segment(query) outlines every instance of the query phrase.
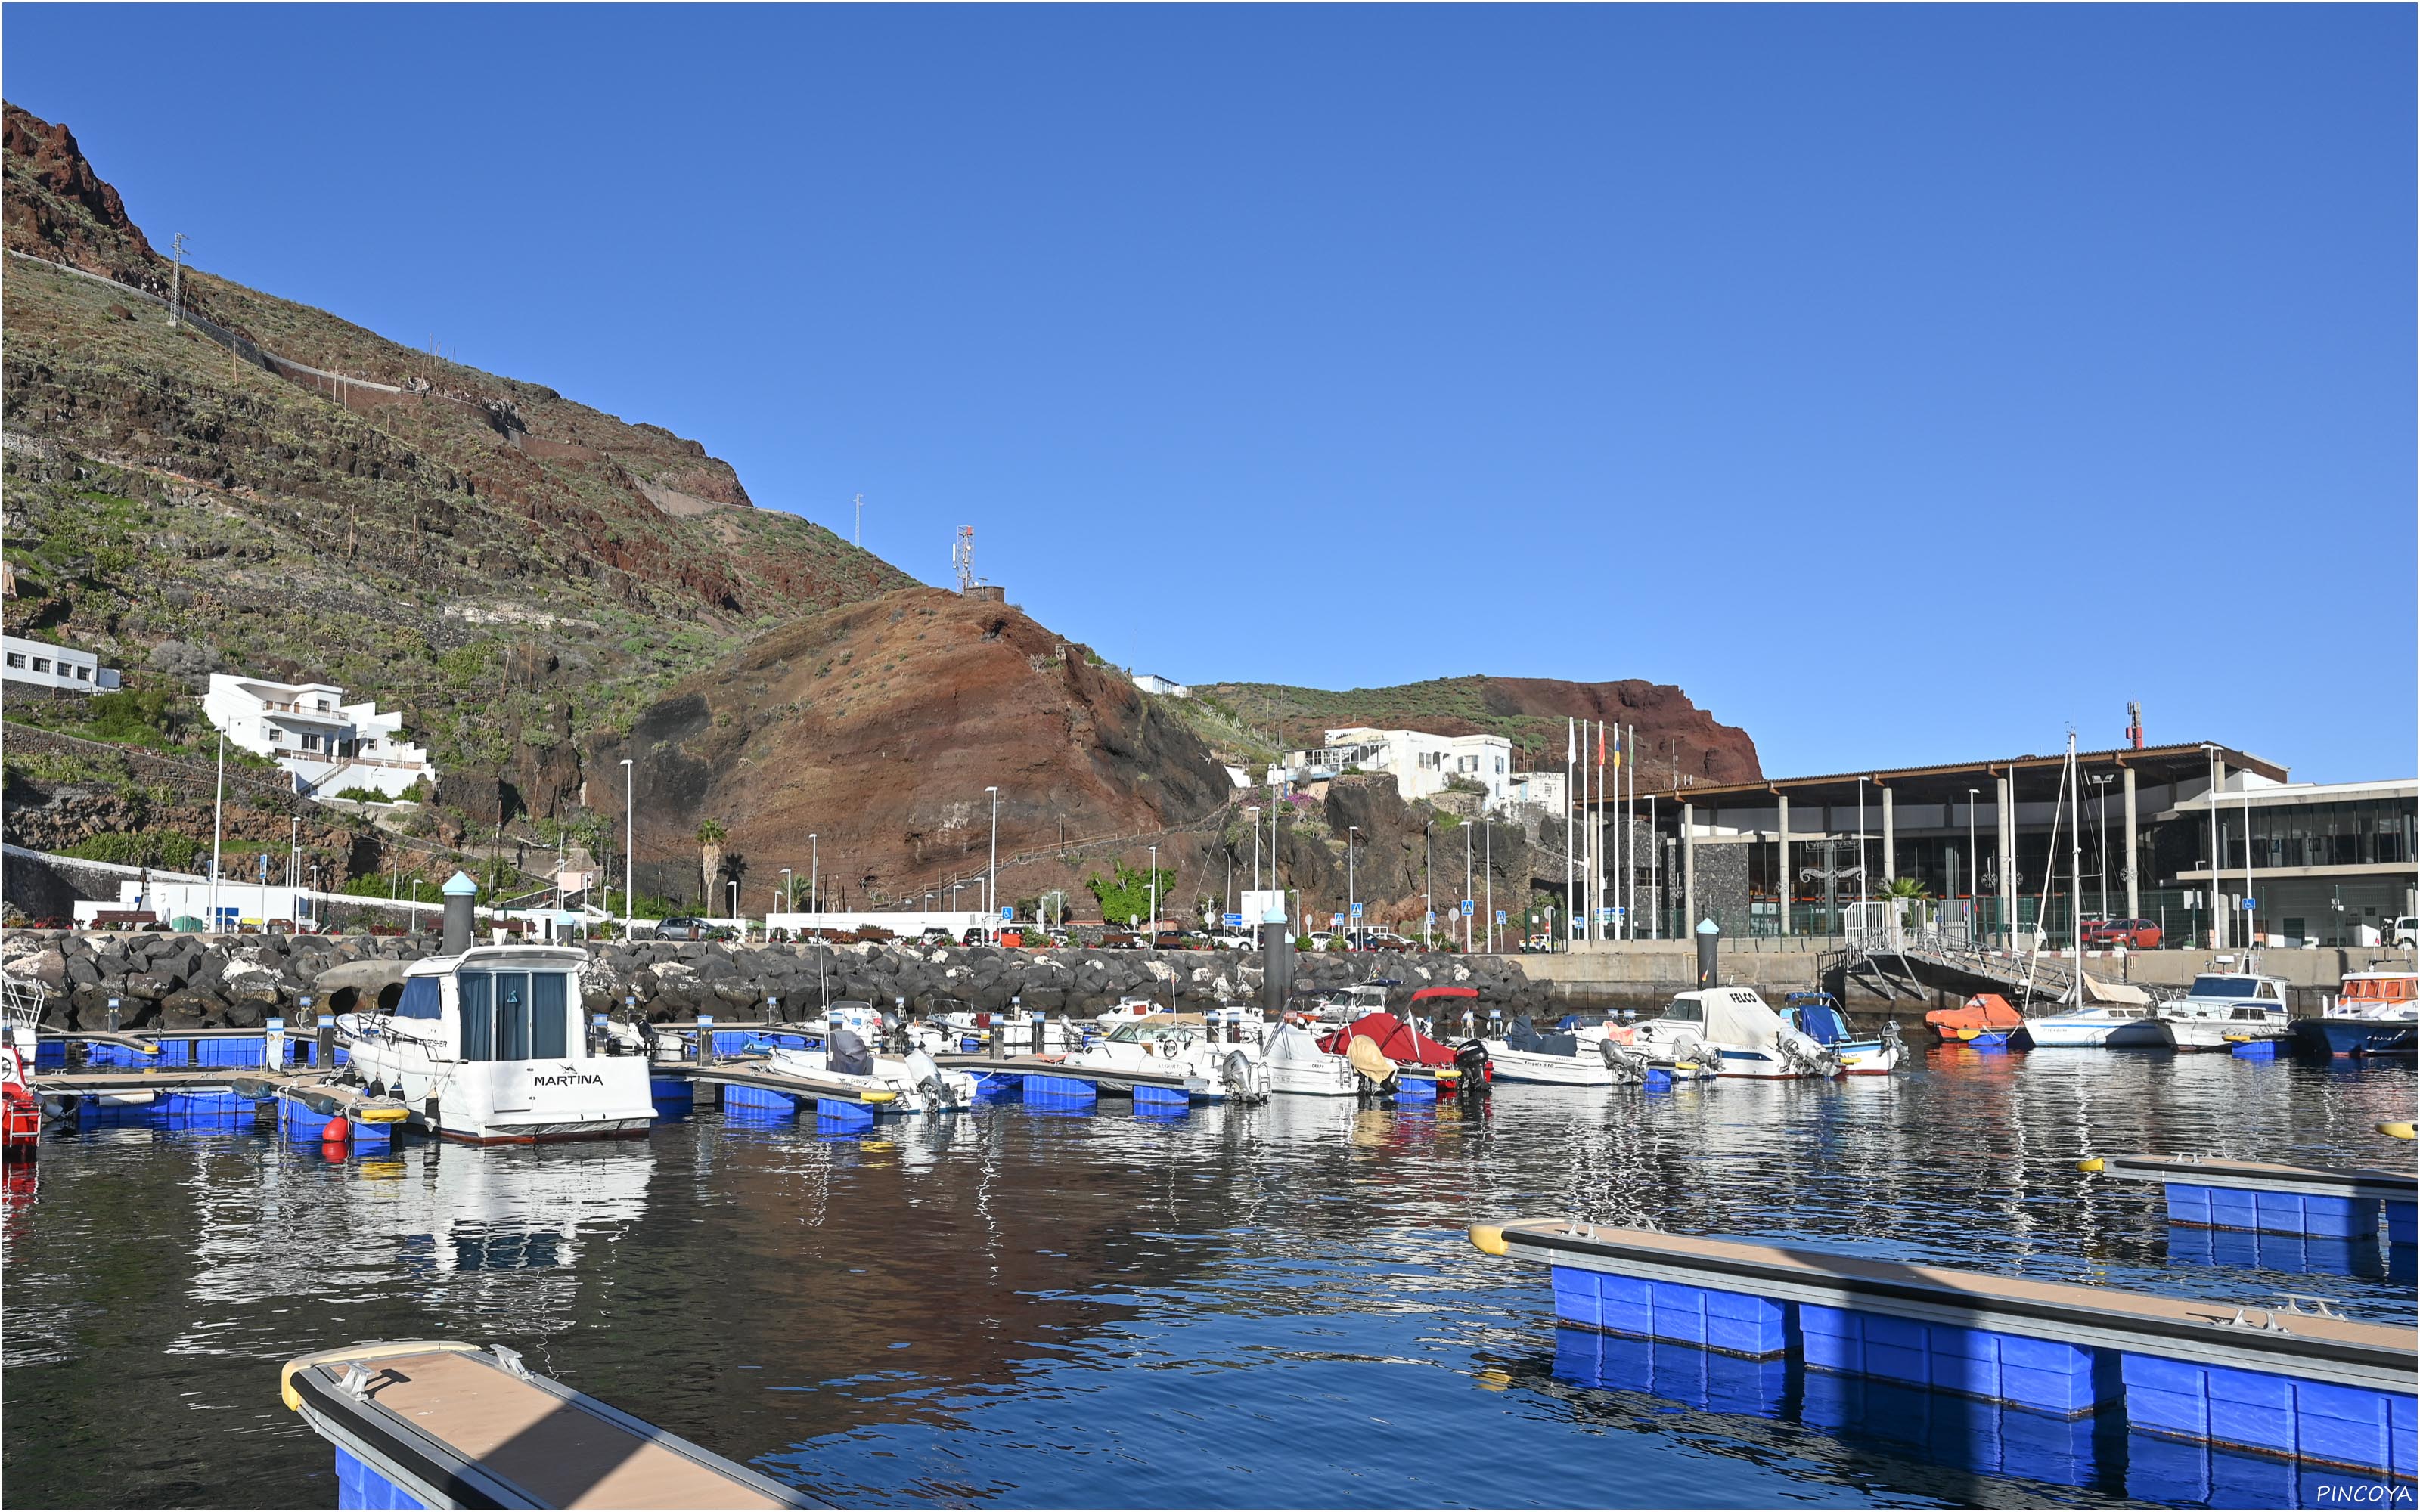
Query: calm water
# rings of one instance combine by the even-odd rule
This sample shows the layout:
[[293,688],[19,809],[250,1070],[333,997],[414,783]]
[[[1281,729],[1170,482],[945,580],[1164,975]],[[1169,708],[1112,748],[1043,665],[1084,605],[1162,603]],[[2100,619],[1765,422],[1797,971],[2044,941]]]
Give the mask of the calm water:
[[1117,1102],[1097,1117],[1054,1116],[1010,1103],[886,1137],[842,1140],[706,1116],[622,1146],[482,1151],[406,1144],[396,1157],[338,1164],[253,1133],[182,1134],[134,1124],[53,1141],[6,1216],[5,1476],[14,1505],[333,1505],[331,1451],[276,1401],[276,1364],[304,1351],[378,1336],[506,1342],[549,1373],[837,1504],[1033,1505],[2095,1504],[2124,1497],[2276,1501],[2299,1493],[2280,1468],[2145,1447],[2122,1433],[1997,1419],[1970,1404],[1856,1397],[1829,1378],[1790,1379],[1556,1328],[1544,1271],[1481,1257],[1462,1237],[1473,1216],[1557,1215],[1781,1240],[2234,1301],[2301,1291],[2376,1320],[2412,1320],[2410,1276],[2381,1274],[2376,1250],[2303,1253],[2269,1241],[2253,1269],[2250,1238],[2168,1230],[2152,1188],[2078,1175],[2086,1152],[2202,1151],[2314,1163],[2402,1164],[2409,1154],[2371,1126],[2413,1115],[2412,1072],[2086,1052],[1986,1057],[1962,1048],[1891,1080],[1687,1088],[1667,1095],[1506,1087],[1484,1116],[1362,1110],[1307,1099],[1141,1120]]

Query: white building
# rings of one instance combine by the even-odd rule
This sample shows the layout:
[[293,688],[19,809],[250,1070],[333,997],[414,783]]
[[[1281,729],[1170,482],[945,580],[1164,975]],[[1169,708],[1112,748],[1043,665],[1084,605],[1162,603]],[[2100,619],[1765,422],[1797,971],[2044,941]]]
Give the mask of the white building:
[[1450,736],[1407,730],[1384,731],[1369,727],[1344,727],[1326,731],[1325,748],[1287,753],[1283,761],[1283,779],[1294,782],[1317,780],[1353,771],[1392,774],[1400,795],[1407,802],[1433,796],[1456,780],[1483,789],[1486,808],[1497,810],[1535,799],[1516,795],[1516,783],[1533,782],[1541,774],[1512,772],[1511,742],[1504,736],[1481,734]]
[[423,748],[399,739],[402,715],[378,711],[372,702],[343,704],[341,687],[321,684],[287,684],[213,673],[204,702],[205,716],[237,746],[273,759],[292,775],[297,793],[334,795],[353,788],[371,789],[394,797],[425,778],[433,783],[436,775]]
[[5,643],[5,681],[42,687],[85,693],[118,689],[121,680],[118,671],[100,667],[94,654],[12,636],[0,638]]
[[1189,687],[1155,674],[1147,673],[1136,673],[1131,675],[1134,685],[1140,689],[1152,694],[1180,698],[1189,698]]

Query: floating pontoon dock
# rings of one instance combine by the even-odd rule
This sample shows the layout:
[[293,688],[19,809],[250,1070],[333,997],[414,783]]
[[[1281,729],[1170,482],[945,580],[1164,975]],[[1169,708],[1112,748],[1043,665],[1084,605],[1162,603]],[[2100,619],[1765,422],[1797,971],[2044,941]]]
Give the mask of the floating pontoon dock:
[[684,1508],[809,1506],[807,1499],[782,1485],[524,1366],[516,1352],[451,1341],[369,1343],[306,1355],[287,1364],[281,1374],[281,1398],[335,1448],[339,1507]]
[[946,1054],[934,1057],[940,1067],[966,1072],[999,1088],[1014,1081],[1026,1098],[1094,1100],[1103,1095],[1131,1095],[1140,1103],[1187,1103],[1208,1098],[1209,1082],[1176,1072],[1166,1073],[1071,1064],[1048,1057]]
[[1861,1376],[2075,1418],[2121,1402],[2133,1430],[2408,1477],[2415,1475],[2415,1392],[2420,1392],[2420,1359],[2412,1330],[2354,1321],[2279,1297],[2238,1306],[1758,1244],[1545,1220],[1472,1227],[1471,1241],[1485,1252],[1550,1266],[1559,1319],[1610,1334],[1681,1343],[1751,1359],[1798,1358],[1808,1370]]
[[2411,1173],[2373,1169],[2336,1169],[2191,1157],[2125,1155],[2106,1157],[2098,1164],[2108,1176],[2164,1183],[2169,1222],[2177,1225],[2336,1239],[2365,1239],[2376,1236],[2382,1210],[2393,1243],[2415,1243],[2415,1204],[2420,1204],[2420,1180]]

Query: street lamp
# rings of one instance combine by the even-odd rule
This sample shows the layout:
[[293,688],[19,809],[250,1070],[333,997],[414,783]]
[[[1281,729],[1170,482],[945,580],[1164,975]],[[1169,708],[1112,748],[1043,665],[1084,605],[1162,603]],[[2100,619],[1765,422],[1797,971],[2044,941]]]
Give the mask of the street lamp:
[[783,913],[791,911],[795,908],[793,869],[785,867],[781,870],[781,875],[784,878],[782,893]]
[[1152,928],[1148,944],[1156,947],[1159,909],[1158,903],[1156,856],[1156,844],[1148,847],[1150,874],[1150,897],[1151,901],[1150,920]]
[[1348,825],[1348,925],[1357,948],[1360,923],[1355,866],[1355,844],[1358,827]]
[[985,914],[997,917],[996,894],[997,846],[999,806],[999,787],[987,786],[985,790],[992,795],[990,833],[990,856],[986,873],[985,889]]
[[[1969,796],[1969,887],[1971,903],[1977,907],[1970,907],[1970,933],[1973,926],[1975,914],[1978,908],[1981,893],[1981,883],[1977,835],[1978,788],[1971,787],[1967,790]],[[1969,944],[1976,943],[1970,937]]]
[[1257,821],[1262,809],[1256,805],[1247,805],[1244,810],[1249,817],[1255,843],[1253,865],[1253,887],[1256,891],[1261,889],[1261,863],[1260,832]]
[[819,902],[819,840],[816,834],[811,832],[811,866],[809,913],[820,912]]
[[634,810],[632,799],[634,768],[632,759],[623,758],[619,764],[625,768],[626,781],[626,873],[624,939],[628,939],[632,933],[634,904]]
[[[1858,900],[1861,906],[1867,900],[1865,804],[1866,785],[1871,779],[1867,776],[1859,776],[1858,799],[1859,811],[1857,839],[1857,869],[1859,887]],[[1864,923],[1864,909],[1860,906],[1860,923]]]

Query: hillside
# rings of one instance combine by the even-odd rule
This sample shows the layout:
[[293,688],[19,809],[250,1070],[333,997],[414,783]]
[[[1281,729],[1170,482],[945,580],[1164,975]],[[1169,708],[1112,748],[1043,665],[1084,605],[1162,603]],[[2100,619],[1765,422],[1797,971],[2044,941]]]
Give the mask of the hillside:
[[1678,687],[1636,680],[1592,683],[1471,675],[1392,687],[1335,691],[1268,684],[1224,683],[1197,687],[1195,695],[1228,721],[1269,736],[1274,744],[1297,748],[1319,744],[1326,729],[1348,725],[1415,729],[1439,734],[1495,733],[1512,740],[1519,766],[1559,770],[1565,759],[1567,718],[1581,717],[1637,727],[1641,786],[1671,787],[1681,779],[1709,783],[1751,780],[1762,775],[1754,743],[1745,731],[1719,723]]
[[[5,383],[7,555],[16,579],[7,627],[96,651],[136,687],[182,698],[211,669],[331,682],[405,713],[443,775],[439,829],[494,826],[517,813],[563,817],[579,803],[582,748],[619,731],[665,687],[776,625],[900,589],[913,579],[806,518],[755,508],[734,471],[696,441],[597,411],[544,387],[436,360],[326,314],[188,269],[185,307],[214,325],[218,340],[135,291],[167,292],[170,270],[66,131],[7,106],[6,199]],[[8,717],[56,722],[77,712],[19,697]],[[156,721],[161,743],[181,733],[173,713]],[[60,261],[131,287],[57,270]]]
[[[786,865],[803,878],[817,849],[830,896],[881,903],[981,871],[990,852],[991,786],[1000,788],[1000,847],[1004,856],[1069,841],[1140,833],[1208,817],[1233,796],[1231,780],[1196,736],[1084,647],[1068,643],[1009,605],[917,587],[806,619],[758,639],[710,671],[686,679],[637,720],[630,740],[601,743],[589,764],[603,771],[633,756],[640,855],[652,862],[653,887],[695,896],[701,888],[697,825],[710,817],[729,827],[724,865],[760,898]],[[1018,886],[1064,885],[1018,874]]]

